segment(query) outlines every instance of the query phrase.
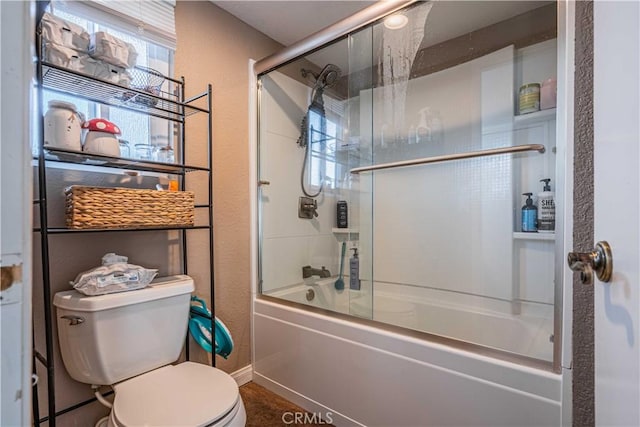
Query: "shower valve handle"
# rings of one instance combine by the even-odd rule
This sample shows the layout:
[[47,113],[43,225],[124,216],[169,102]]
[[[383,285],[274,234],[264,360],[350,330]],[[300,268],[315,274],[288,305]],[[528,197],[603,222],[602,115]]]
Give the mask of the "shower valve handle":
[[313,199],[313,203],[306,204],[305,207],[308,210],[312,213],[314,217],[318,217],[317,206],[317,201]]
[[311,219],[318,216],[317,208],[318,208],[317,200],[313,199],[309,197],[299,197],[299,205],[298,214],[299,218],[307,219]]

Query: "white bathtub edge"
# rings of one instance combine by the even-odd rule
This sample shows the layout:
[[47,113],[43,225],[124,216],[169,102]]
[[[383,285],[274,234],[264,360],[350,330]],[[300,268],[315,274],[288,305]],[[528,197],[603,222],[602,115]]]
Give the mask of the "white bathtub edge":
[[[264,300],[255,299],[254,315],[270,317],[293,324],[298,327],[312,330],[320,333],[334,336],[343,340],[350,341],[369,346],[391,353],[397,353],[396,349],[400,348],[404,350],[399,356],[445,369],[526,393],[551,402],[562,402],[562,376],[554,373],[466,351],[449,346],[412,337],[362,324],[341,319]],[[294,318],[281,318],[282,309],[288,312]],[[505,367],[514,375],[508,376],[503,375]]]
[[423,339],[416,339],[417,343],[392,337],[387,330],[372,328],[376,333],[367,332],[368,325],[301,310],[302,314],[296,315],[295,308],[277,303],[266,305],[256,300],[254,318],[256,332],[254,370],[254,381],[311,411],[331,411],[335,426],[356,425],[436,426],[440,425],[529,427],[533,426],[556,427],[562,423],[561,377],[539,369],[517,369],[518,365],[491,358],[491,363],[479,360],[470,352],[462,350],[459,358],[449,345],[439,350]]

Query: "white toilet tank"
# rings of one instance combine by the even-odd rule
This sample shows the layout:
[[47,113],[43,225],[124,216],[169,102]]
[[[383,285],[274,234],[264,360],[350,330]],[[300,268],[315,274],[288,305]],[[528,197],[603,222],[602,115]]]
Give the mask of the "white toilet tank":
[[171,363],[178,359],[185,340],[189,317],[190,295],[194,288],[193,280],[188,276],[180,275],[156,279],[149,287],[140,290],[97,296],[86,296],[74,290],[56,293],[54,297],[57,321],[59,342],[64,365],[72,378],[85,384],[109,385]]

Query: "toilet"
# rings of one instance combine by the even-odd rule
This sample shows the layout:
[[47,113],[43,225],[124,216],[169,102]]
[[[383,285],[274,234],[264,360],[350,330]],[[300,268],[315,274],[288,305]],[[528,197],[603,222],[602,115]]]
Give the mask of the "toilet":
[[[146,426],[204,426],[227,427],[245,426],[246,412],[235,380],[229,375],[211,366],[190,362],[173,364],[179,357],[183,347],[189,319],[190,299],[195,284],[189,276],[180,275],[156,279],[149,287],[133,291],[96,296],[86,296],[74,290],[56,293],[54,297],[60,348],[65,368],[74,380],[94,386],[110,385],[113,389],[115,397],[106,423],[109,427]],[[101,395],[95,394],[99,401],[109,405]]]

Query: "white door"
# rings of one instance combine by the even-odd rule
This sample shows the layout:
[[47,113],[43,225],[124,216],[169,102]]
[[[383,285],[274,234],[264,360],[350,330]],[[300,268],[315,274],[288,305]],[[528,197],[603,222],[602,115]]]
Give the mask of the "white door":
[[636,1],[595,1],[594,7],[594,189],[595,241],[606,240],[611,244],[613,255],[613,278],[608,284],[595,280],[595,415],[597,426],[640,426],[640,279],[639,275],[640,253],[640,107],[640,2]]
[[20,1],[0,1],[0,91],[1,97],[0,122],[0,265],[2,276],[0,291],[0,402],[0,426],[26,426],[31,424],[31,263],[31,214],[32,194],[30,158],[30,94],[33,27],[31,17],[32,3]]

